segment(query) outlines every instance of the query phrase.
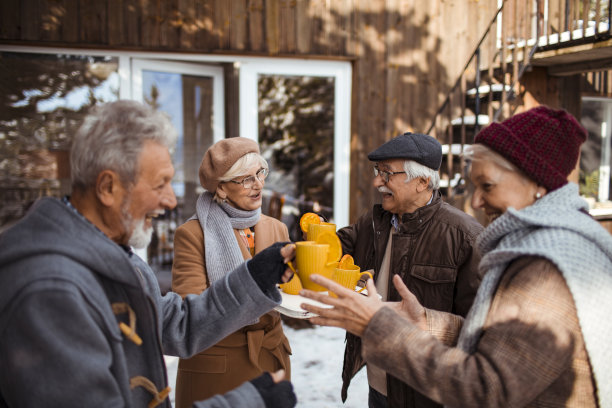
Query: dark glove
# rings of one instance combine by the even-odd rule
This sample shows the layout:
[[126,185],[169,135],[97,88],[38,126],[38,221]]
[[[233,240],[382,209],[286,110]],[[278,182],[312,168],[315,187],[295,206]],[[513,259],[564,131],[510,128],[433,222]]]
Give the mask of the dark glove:
[[285,380],[275,384],[269,372],[265,372],[264,374],[250,381],[255,387],[260,394],[267,408],[291,408],[296,405],[297,401],[291,382]]
[[282,283],[282,277],[287,267],[280,252],[280,249],[291,242],[278,242],[260,252],[247,262],[247,268],[260,289],[267,294],[276,288],[276,283]]

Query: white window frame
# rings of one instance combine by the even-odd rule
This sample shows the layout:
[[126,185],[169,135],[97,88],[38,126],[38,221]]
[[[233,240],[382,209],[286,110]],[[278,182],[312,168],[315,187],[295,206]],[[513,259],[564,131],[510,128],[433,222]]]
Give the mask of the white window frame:
[[[0,51],[57,54],[64,54],[102,56],[113,56],[119,59],[120,90],[119,99],[134,99],[134,89],[131,84],[133,68],[131,64],[134,59],[151,60],[163,65],[183,62],[198,63],[234,63],[239,67],[240,101],[239,111],[240,123],[240,135],[257,140],[258,119],[257,83],[259,74],[333,77],[335,86],[334,103],[334,221],[339,228],[349,224],[350,147],[350,128],[352,67],[350,62],[285,58],[251,57],[232,55],[209,55],[185,53],[141,52],[136,51],[130,52],[111,50],[95,50],[63,48],[0,45]],[[222,108],[220,112],[226,112]]]
[[239,112],[240,122],[240,135],[258,141],[258,80],[260,75],[314,76],[319,77],[334,77],[334,194],[333,215],[335,224],[340,228],[349,224],[350,140],[350,111],[352,68],[350,63],[342,62],[284,59],[279,59],[272,62],[268,59],[250,60],[240,62],[240,108]]
[[599,172],[600,183],[599,183],[598,202],[602,202],[611,201],[612,198],[609,189],[611,175],[612,157],[612,149],[610,137],[610,128],[612,125],[612,98],[596,97],[585,96],[581,98],[584,101],[600,101],[605,103],[606,107],[600,129],[601,144],[602,142]]
[[144,93],[143,95],[142,71],[147,70],[159,72],[182,74],[207,77],[212,77],[213,85],[213,117],[212,121],[213,133],[213,141],[216,142],[225,138],[225,124],[224,91],[223,82],[224,78],[223,69],[218,66],[193,64],[194,63],[166,61],[152,59],[134,58],[131,61],[131,80],[132,90],[131,99],[137,100],[143,103]]

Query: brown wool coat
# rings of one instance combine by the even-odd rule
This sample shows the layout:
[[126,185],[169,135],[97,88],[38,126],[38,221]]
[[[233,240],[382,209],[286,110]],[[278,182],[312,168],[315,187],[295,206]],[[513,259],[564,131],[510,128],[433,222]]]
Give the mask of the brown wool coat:
[[579,324],[573,298],[559,270],[549,260],[533,257],[523,257],[512,263],[506,271],[495,294],[475,354],[469,355],[454,347],[462,322],[462,317],[426,309],[429,333],[421,331],[388,308],[384,308],[375,314],[363,336],[364,356],[367,362],[375,363],[436,401],[452,407],[597,407],[592,373]]
[[[261,317],[257,323],[245,327],[230,335],[212,347],[188,359],[179,360],[176,385],[176,408],[191,407],[193,401],[202,400],[228,391],[266,371],[286,370],[287,379],[290,379],[290,361],[291,349],[282,329],[280,315],[274,310]],[[174,259],[172,271],[172,290],[184,297],[189,294],[199,294],[209,286],[204,256],[204,241],[203,232],[198,220],[191,220],[179,227],[175,233],[174,244]],[[255,226],[255,251],[256,254],[277,241],[289,241],[287,226],[273,218],[263,215]],[[233,230],[245,260],[251,258],[249,251],[239,234],[238,230]]]

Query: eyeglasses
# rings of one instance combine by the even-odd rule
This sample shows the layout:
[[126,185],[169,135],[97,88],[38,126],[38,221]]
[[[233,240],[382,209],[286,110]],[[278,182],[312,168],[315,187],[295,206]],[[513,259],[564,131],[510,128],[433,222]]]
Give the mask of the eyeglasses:
[[257,171],[256,176],[251,176],[247,177],[240,181],[230,180],[228,181],[236,184],[240,184],[246,189],[250,189],[254,187],[256,177],[261,183],[263,183],[270,171],[266,168],[262,168]]
[[385,183],[388,183],[389,181],[390,176],[398,174],[406,174],[406,172],[404,171],[400,171],[396,172],[390,171],[381,170],[376,166],[375,165],[373,169],[374,171],[374,175],[376,178],[379,174],[380,175]]

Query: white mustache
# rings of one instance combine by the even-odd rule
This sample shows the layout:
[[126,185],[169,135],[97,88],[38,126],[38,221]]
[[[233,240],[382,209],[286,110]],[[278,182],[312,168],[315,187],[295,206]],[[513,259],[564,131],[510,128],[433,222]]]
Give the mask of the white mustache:
[[385,186],[380,186],[379,188],[378,186],[378,191],[381,193],[393,194],[393,192]]

